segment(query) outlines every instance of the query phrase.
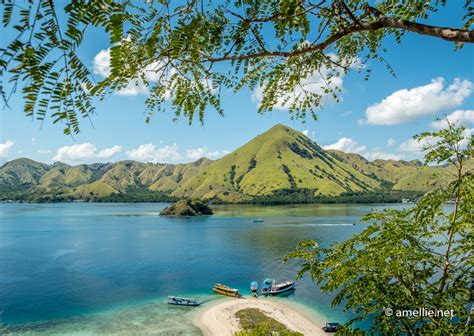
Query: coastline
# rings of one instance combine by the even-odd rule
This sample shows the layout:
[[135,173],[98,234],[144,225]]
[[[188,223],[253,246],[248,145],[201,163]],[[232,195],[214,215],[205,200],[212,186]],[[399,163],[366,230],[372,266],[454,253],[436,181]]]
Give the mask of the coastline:
[[216,335],[223,336],[231,336],[240,330],[239,320],[234,316],[237,311],[248,308],[256,308],[260,310],[270,317],[282,323],[291,330],[300,332],[304,335],[327,335],[321,328],[324,324],[322,321],[323,317],[309,312],[309,308],[305,309],[302,305],[291,302],[282,302],[281,300],[270,298],[242,298],[240,299],[226,298],[217,301],[196,313],[194,320],[194,324],[202,331],[205,336],[212,336]]

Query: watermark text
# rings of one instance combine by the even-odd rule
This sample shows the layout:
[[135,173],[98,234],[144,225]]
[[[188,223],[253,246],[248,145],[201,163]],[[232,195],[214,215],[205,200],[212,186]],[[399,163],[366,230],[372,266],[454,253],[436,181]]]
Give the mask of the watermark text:
[[448,310],[434,309],[430,309],[421,307],[414,309],[398,309],[386,308],[384,312],[386,316],[391,317],[391,316],[398,317],[450,317],[450,318],[454,316],[454,309]]

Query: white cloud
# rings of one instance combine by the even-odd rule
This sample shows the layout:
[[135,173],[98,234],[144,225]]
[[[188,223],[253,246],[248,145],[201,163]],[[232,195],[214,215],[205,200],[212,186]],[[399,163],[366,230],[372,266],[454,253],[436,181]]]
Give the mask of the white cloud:
[[375,148],[371,150],[360,155],[364,156],[367,160],[371,161],[379,159],[384,160],[402,160],[406,157],[402,154],[388,153],[383,151],[378,148]]
[[[401,143],[399,147],[400,151],[415,154],[419,154],[419,155],[423,154],[423,147],[430,145],[435,145],[440,139],[437,137],[429,137],[421,139],[419,142],[417,139],[409,139]],[[466,128],[462,134],[463,138],[459,143],[461,148],[465,148],[474,133],[474,128]]]
[[6,142],[2,143],[0,143],[0,158],[7,158],[9,154],[10,150],[15,143],[14,141],[10,140],[6,140]]
[[324,149],[329,150],[337,150],[342,151],[348,153],[359,153],[365,152],[366,148],[364,145],[361,145],[356,141],[350,138],[344,137],[339,139],[336,143],[330,145],[324,146],[323,147]]
[[52,153],[52,151],[48,149],[39,149],[38,152],[40,154],[48,154]]
[[452,84],[445,88],[444,84],[445,80],[440,77],[432,80],[430,84],[409,89],[398,90],[382,100],[381,102],[368,107],[366,110],[366,119],[359,122],[363,124],[384,125],[394,125],[407,122],[422,116],[430,115],[446,109],[455,107],[461,105],[466,98],[470,96],[472,89],[472,82],[455,78]]
[[118,153],[122,150],[122,147],[118,145],[116,145],[110,148],[106,148],[98,152],[97,155],[98,158],[109,158]]
[[229,153],[230,152],[226,150],[220,151],[208,151],[208,147],[198,147],[200,148],[191,149],[187,150],[186,155],[186,157],[190,159],[195,160],[199,159],[203,157],[206,157],[210,159],[215,159],[223,156]]
[[141,79],[132,79],[127,85],[116,92],[117,95],[124,96],[135,96],[141,94],[148,94],[149,92],[148,88],[145,85]]
[[309,134],[309,130],[303,130],[301,133],[306,136],[310,135]]
[[393,138],[389,138],[387,141],[387,145],[390,146],[394,146],[392,145],[396,144],[396,140]]
[[[456,110],[450,114],[446,117],[451,124],[460,125],[458,124],[463,125],[474,124],[474,110]],[[444,119],[440,119],[442,120],[438,120],[431,123],[430,126],[437,129],[442,129],[447,128],[447,121]]]
[[[110,49],[102,50],[94,57],[93,62],[93,69],[94,73],[99,75],[103,77],[107,77],[111,74],[110,61]],[[135,96],[141,94],[147,94],[149,93],[148,89],[141,78],[137,79],[133,79],[123,88],[116,92],[116,94],[124,96]],[[146,72],[145,76],[147,80],[158,80],[157,76],[152,72]],[[153,67],[155,66],[151,65]]]
[[[169,82],[172,77],[177,73],[177,70],[167,64],[166,59],[153,62],[145,67],[142,73],[145,80],[154,83],[158,82],[162,85],[167,88],[171,86]],[[105,78],[111,74],[110,59],[110,49],[102,50],[93,58],[93,72]],[[142,78],[133,78],[128,82],[126,86],[114,93],[123,96],[134,96],[142,94],[147,96],[150,92],[147,86]],[[212,93],[216,93],[217,89],[212,88],[212,84],[210,80],[203,79],[201,82],[204,86],[209,88]],[[166,89],[165,94],[165,99],[169,99],[171,97],[171,93],[169,89]]]
[[399,148],[401,151],[416,154],[422,154],[423,147],[426,145],[435,143],[437,139],[433,138],[425,138],[419,141],[416,139],[410,138],[412,139],[407,140],[400,144]]
[[378,159],[389,160],[399,160],[404,158],[404,154],[399,154],[389,153],[385,152],[379,148],[369,149],[364,145],[359,144],[355,139],[344,137],[339,139],[336,143],[322,147],[326,150],[337,150],[342,151],[346,153],[355,153],[361,155],[368,160],[371,161]]
[[[333,90],[337,88],[343,89],[343,84],[342,73],[340,77],[334,76],[330,82],[326,83],[325,80],[328,70],[324,68],[321,70],[321,74],[315,73],[302,80],[300,84],[294,88],[293,92],[289,96],[291,97],[283,96],[279,97],[273,107],[278,110],[288,110],[297,98],[294,98],[306,94],[303,92],[309,92],[314,94],[318,94],[324,97],[331,97],[324,91],[329,90]],[[251,97],[253,101],[259,104],[263,99],[265,89],[265,85],[261,85],[254,90]]]
[[[153,62],[145,67],[143,73],[146,81],[157,82],[166,87],[170,87],[169,81],[177,71],[172,67],[170,67],[165,64],[166,60],[160,61]],[[102,50],[93,58],[93,69],[94,73],[106,78],[111,74],[110,61],[110,49]],[[126,86],[116,92],[117,95],[126,96],[147,95],[149,94],[149,90],[142,78],[134,78],[129,81]],[[210,80],[203,79],[201,84],[208,87],[212,93],[216,93],[217,89],[212,88],[212,84]],[[171,92],[167,89],[165,93],[165,99],[169,99],[171,96]]]
[[468,144],[471,138],[473,137],[474,133],[474,128],[466,128],[462,134],[464,138],[464,139],[460,141],[460,147],[464,149]]
[[100,151],[93,144],[89,143],[83,143],[70,146],[64,146],[58,149],[57,154],[53,157],[53,161],[60,161],[66,163],[80,163],[89,162],[93,160],[98,159],[110,158],[121,150],[121,146],[114,146],[110,148],[106,148]]
[[[297,100],[299,96],[304,96],[307,92],[320,95],[324,98],[332,99],[331,93],[327,94],[327,90],[331,91],[337,88],[343,90],[343,82],[344,72],[343,68],[331,69],[323,65],[319,70],[307,76],[300,84],[295,86],[292,93],[278,98],[275,105],[273,107],[278,110],[286,110]],[[263,84],[255,88],[251,97],[253,101],[259,104],[263,100],[263,96],[266,86],[265,82]],[[352,68],[362,68],[363,66],[358,58],[351,61],[347,61],[342,65]],[[334,53],[327,56],[337,62],[339,58]],[[332,74],[332,78],[328,81],[328,76]],[[303,42],[303,45],[310,42]]]
[[110,49],[106,49],[108,50],[102,50],[94,57],[93,64],[93,70],[95,74],[99,74],[103,77],[107,77],[109,76],[111,72],[110,65]]
[[175,144],[158,148],[156,148],[154,144],[149,143],[147,144],[143,144],[136,148],[126,152],[127,155],[130,159],[140,161],[147,162],[151,162],[155,163],[160,162],[174,161],[182,159],[182,157],[178,151],[178,146]]

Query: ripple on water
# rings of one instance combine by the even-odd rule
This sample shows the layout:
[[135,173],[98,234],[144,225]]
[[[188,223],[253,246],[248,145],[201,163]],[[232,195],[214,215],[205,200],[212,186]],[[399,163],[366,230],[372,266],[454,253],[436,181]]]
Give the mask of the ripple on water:
[[14,335],[49,335],[54,334],[58,335],[62,334],[73,335],[102,335],[106,334],[123,335],[184,335],[202,335],[200,329],[193,324],[193,319],[197,310],[190,307],[178,307],[166,305],[163,299],[157,302],[130,307],[123,307],[92,315],[55,320],[7,326],[8,331]]

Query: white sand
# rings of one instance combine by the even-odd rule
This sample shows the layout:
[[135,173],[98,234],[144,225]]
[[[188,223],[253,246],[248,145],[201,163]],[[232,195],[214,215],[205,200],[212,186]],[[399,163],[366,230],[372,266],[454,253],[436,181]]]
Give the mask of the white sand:
[[306,335],[328,335],[321,329],[321,325],[312,319],[302,311],[278,301],[271,300],[260,298],[245,298],[243,299],[228,299],[211,306],[205,310],[201,312],[197,318],[196,323],[205,335],[227,336],[232,336],[241,329],[239,322],[235,315],[237,311],[247,308],[257,308],[270,317],[282,323],[290,330],[300,332]]

